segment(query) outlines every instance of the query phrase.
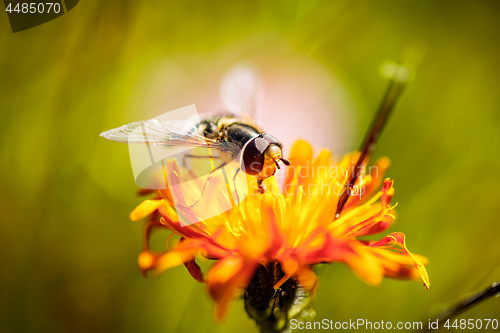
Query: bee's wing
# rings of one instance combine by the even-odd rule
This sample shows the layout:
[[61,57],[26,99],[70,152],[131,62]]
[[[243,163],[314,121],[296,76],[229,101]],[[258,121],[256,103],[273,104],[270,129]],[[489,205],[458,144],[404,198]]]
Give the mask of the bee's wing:
[[140,143],[153,145],[174,146],[181,146],[185,147],[215,149],[227,154],[234,158],[239,155],[241,149],[237,145],[226,142],[219,142],[215,140],[198,135],[196,126],[188,122],[180,121],[174,121],[162,122],[152,118],[151,120],[135,122],[101,133],[100,137],[113,141],[127,143]]
[[258,122],[258,114],[260,98],[261,81],[260,76],[255,69],[250,64],[244,63],[239,63],[234,65],[227,71],[220,84],[220,92],[221,98],[227,110],[237,116],[243,118],[250,117],[253,121]]
[[209,139],[200,136],[196,134],[196,126],[185,122],[179,122],[173,121],[165,122],[161,122],[155,119],[135,122],[101,133],[100,137],[113,141],[127,143],[145,143],[155,145],[176,145],[191,146],[195,147],[200,146],[206,146]]

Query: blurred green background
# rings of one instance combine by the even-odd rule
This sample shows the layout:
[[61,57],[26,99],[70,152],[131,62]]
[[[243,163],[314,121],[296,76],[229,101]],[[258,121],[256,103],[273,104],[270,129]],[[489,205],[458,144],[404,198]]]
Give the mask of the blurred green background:
[[[195,81],[203,77],[206,85],[216,84],[225,68],[238,59],[264,59],[268,66],[281,63],[283,54],[293,54],[320,64],[341,81],[354,102],[351,133],[357,133],[346,145],[351,150],[356,149],[387,84],[378,72],[380,64],[387,59],[398,61],[410,60],[418,66],[417,75],[405,93],[383,134],[376,154],[389,156],[393,163],[387,175],[395,180],[395,201],[399,202],[397,224],[388,230],[405,232],[410,250],[430,258],[431,289],[427,291],[420,283],[385,280],[380,288],[367,286],[340,264],[319,267],[321,285],[315,304],[318,319],[346,320],[360,318],[375,321],[425,321],[458,298],[500,280],[499,210],[500,196],[500,103],[498,92],[500,73],[500,3],[496,1],[196,1],[81,1],[72,11],[47,24],[15,34],[11,32],[6,14],[0,14],[0,102],[1,108],[0,237],[0,332],[235,332],[253,332],[257,330],[244,312],[241,300],[235,302],[228,320],[219,326],[212,319],[212,304],[203,286],[192,279],[183,266],[169,271],[158,279],[142,279],[135,260],[141,249],[143,226],[128,221],[128,213],[139,203],[126,147],[100,139],[99,132],[154,115],[141,98],[150,93],[144,72],[155,72],[156,63],[168,58]],[[500,318],[500,300],[493,298],[466,313],[461,318]],[[170,109],[199,101],[177,97]],[[166,96],[177,94],[175,79],[163,89]],[[168,237],[159,234],[162,243]],[[301,128],[290,128],[296,134]]]

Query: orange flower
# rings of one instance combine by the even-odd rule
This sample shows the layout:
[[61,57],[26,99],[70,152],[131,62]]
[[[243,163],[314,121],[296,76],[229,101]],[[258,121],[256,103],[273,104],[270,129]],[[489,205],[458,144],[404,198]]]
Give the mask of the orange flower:
[[[384,276],[422,281],[429,288],[429,279],[424,265],[428,260],[424,257],[412,254],[406,247],[403,233],[392,233],[376,241],[359,240],[358,237],[384,232],[391,224],[394,218],[390,202],[394,192],[393,181],[389,179],[382,180],[382,175],[390,164],[387,158],[382,158],[371,168],[369,173],[360,177],[353,188],[354,192],[345,205],[340,217],[335,216],[340,191],[348,176],[347,170],[355,164],[358,153],[347,155],[335,165],[329,151],[323,149],[314,160],[312,147],[306,141],[297,141],[292,148],[289,160],[293,164],[287,171],[284,185],[280,188],[275,177],[268,178],[264,183],[268,190],[263,194],[259,194],[252,178],[250,194],[236,207],[207,221],[182,227],[171,202],[171,196],[165,191],[160,192],[157,199],[144,201],[129,216],[134,222],[152,214],[147,227],[144,249],[139,258],[139,264],[143,272],[150,271],[161,273],[170,268],[183,264],[196,280],[207,283],[210,294],[216,303],[216,318],[223,318],[227,312],[229,304],[242,290],[246,290],[247,311],[252,316],[253,310],[248,308],[256,305],[249,294],[272,268],[278,272],[271,284],[276,292],[292,281],[296,287],[313,294],[319,281],[313,270],[313,266],[320,263],[343,262],[368,284],[379,285]],[[148,239],[152,228],[168,228],[181,237],[181,241],[167,252],[156,253],[148,249]],[[204,277],[195,260],[197,254],[217,261]],[[180,177],[178,170],[170,176]]]

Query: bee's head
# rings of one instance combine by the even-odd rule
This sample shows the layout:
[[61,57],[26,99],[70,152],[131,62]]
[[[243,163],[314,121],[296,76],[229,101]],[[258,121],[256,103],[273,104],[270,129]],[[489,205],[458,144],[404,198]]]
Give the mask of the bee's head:
[[281,161],[286,165],[290,165],[290,162],[282,157],[282,146],[280,142],[269,134],[262,134],[249,140],[243,148],[242,155],[241,167],[244,172],[251,175],[258,175],[261,180],[272,176],[275,174],[276,170],[280,168],[279,163]]

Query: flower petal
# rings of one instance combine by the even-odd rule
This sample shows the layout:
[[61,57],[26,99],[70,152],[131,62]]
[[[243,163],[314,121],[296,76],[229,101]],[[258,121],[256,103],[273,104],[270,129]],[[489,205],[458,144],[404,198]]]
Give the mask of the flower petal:
[[171,251],[164,254],[157,259],[155,265],[154,269],[157,274],[160,274],[170,268],[181,265],[185,263],[194,259],[195,255],[196,249],[191,249],[183,251]]
[[[313,157],[313,148],[307,141],[303,140],[298,140],[292,145],[289,159],[291,166],[287,170],[287,174],[286,179],[284,183],[284,188],[287,188],[288,185],[291,184],[294,177],[299,177],[299,184],[301,184],[300,180],[305,177],[300,173],[300,167],[309,167],[312,165]],[[308,172],[305,172],[306,177]]]
[[315,290],[318,284],[318,279],[316,275],[311,268],[310,268],[306,266],[302,266],[297,270],[296,274],[299,284],[307,290],[311,291]]
[[426,288],[429,289],[430,285],[429,277],[427,271],[424,266],[419,259],[408,250],[405,243],[405,235],[402,233],[392,233],[379,241],[372,244],[369,246],[376,247],[382,247],[391,248],[395,245],[399,246],[406,254],[412,258],[414,264],[417,269]]
[[225,318],[230,303],[236,295],[238,290],[246,287],[251,278],[257,264],[257,261],[246,261],[242,256],[229,256],[216,263],[209,271],[207,277],[207,281],[211,297],[215,300],[216,304],[215,313],[216,318],[220,320]]
[[291,277],[299,270],[300,266],[296,259],[290,257],[286,257],[280,260],[281,267],[283,271],[285,274],[274,286],[275,290],[279,288]]
[[205,282],[204,277],[203,279],[203,274],[201,271],[201,269],[194,259],[183,263],[192,277],[199,282]]
[[137,222],[141,220],[155,211],[163,202],[164,201],[160,199],[158,200],[153,200],[149,199],[144,201],[135,208],[129,215],[129,219],[134,222]]

